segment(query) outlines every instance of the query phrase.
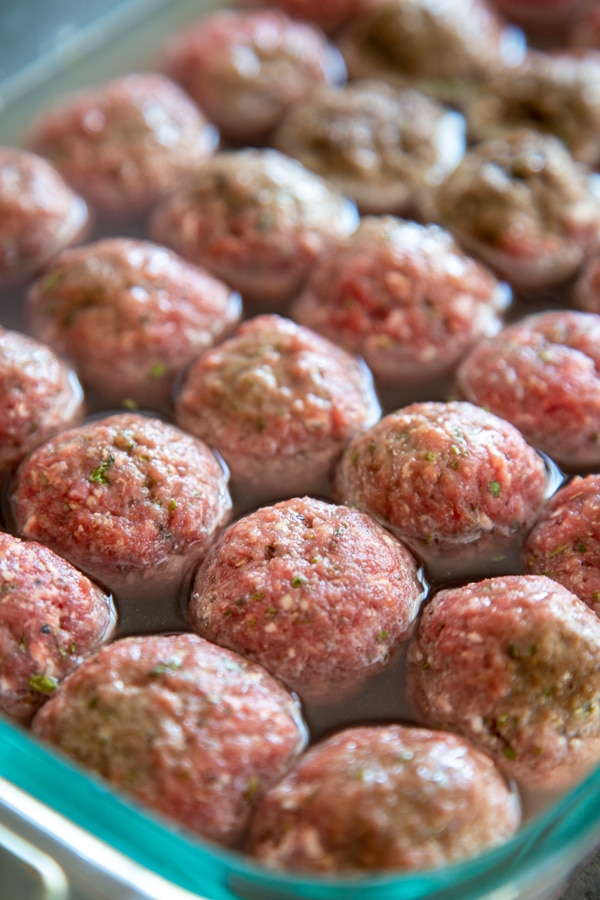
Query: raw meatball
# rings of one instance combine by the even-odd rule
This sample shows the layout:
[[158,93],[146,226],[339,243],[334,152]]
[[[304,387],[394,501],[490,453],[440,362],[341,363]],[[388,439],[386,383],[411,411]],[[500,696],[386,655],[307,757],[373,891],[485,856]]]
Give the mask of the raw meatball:
[[397,90],[382,82],[364,79],[342,88],[322,88],[290,111],[274,134],[273,143],[282,151],[300,160],[307,168],[328,179],[355,201],[361,213],[389,213],[414,214],[418,195],[438,183],[458,164],[465,151],[465,121],[460,113],[448,110],[435,101],[412,89]]
[[33,149],[52,160],[70,184],[100,213],[128,220],[146,213],[163,194],[170,189],[182,174],[194,169],[215,150],[218,138],[217,130],[180,87],[164,76],[157,74],[132,73],[112,80],[63,99],[57,107],[41,114],[33,124],[29,141]]
[[234,844],[245,826],[254,802],[285,773],[306,744],[306,730],[296,700],[262,668],[193,634],[124,638],[104,648],[86,661],[64,682],[33,720],[33,733],[148,806],[203,837],[224,844]]
[[542,512],[528,536],[523,547],[523,560],[526,571],[533,574],[545,575],[562,584],[598,613],[600,609],[600,474],[594,473],[584,477],[576,477],[556,492]]
[[555,55],[531,51],[519,66],[507,69],[480,87],[466,111],[471,137],[476,141],[492,138],[502,137],[519,128],[529,128],[554,135],[561,140],[575,159],[595,168],[600,162],[600,53],[590,53],[580,57],[566,54]]
[[49,347],[33,338],[19,332],[0,327],[0,476],[5,476],[36,446],[61,431],[76,424],[84,416],[84,397],[82,388],[73,369]]
[[330,33],[362,11],[378,3],[385,2],[385,0],[325,0],[272,0],[238,0],[237,6],[248,7],[261,7],[270,6],[282,9],[290,16],[316,24]]
[[72,360],[85,387],[93,392],[100,406],[108,407],[132,402],[148,409],[165,410],[169,409],[174,378],[194,357],[230,332],[241,316],[240,297],[222,282],[163,247],[149,242],[122,238],[109,238],[61,254],[30,289],[25,303],[32,332]]
[[437,558],[450,567],[449,577],[457,577],[463,564],[489,567],[507,546],[521,541],[523,533],[535,520],[550,489],[550,478],[543,459],[511,424],[490,412],[466,402],[428,402],[412,404],[388,415],[348,444],[334,473],[337,499],[370,513],[431,562]]
[[467,251],[478,255],[519,291],[536,292],[564,282],[578,271],[587,256],[597,244],[600,234],[600,203],[591,172],[584,164],[576,163],[561,142],[555,137],[530,130],[517,130],[506,137],[484,141],[474,147],[429,197],[423,213],[448,228]]
[[409,551],[366,514],[304,496],[259,509],[235,522],[209,551],[193,583],[189,612],[193,629],[205,637],[260,662],[305,701],[329,702],[355,690],[369,677],[382,669],[410,631],[424,593],[416,562]]
[[337,41],[352,79],[364,77],[380,78],[398,87],[413,86],[442,101],[461,107],[478,84],[506,66],[518,63],[525,53],[524,37],[517,29],[507,26],[492,5],[483,0],[389,0],[355,17],[341,31]]
[[257,307],[281,306],[301,287],[312,265],[334,239],[352,232],[359,222],[355,206],[328,182],[306,169],[298,162],[272,149],[247,149],[220,153],[204,164],[199,172],[163,201],[152,218],[151,232],[156,241],[170,246],[184,257],[206,268],[232,286]]
[[57,170],[44,159],[33,153],[10,147],[0,147],[0,287],[11,286],[32,275],[57,253],[84,237],[88,227],[88,209],[86,203],[69,188]]
[[391,217],[365,217],[352,235],[340,241],[316,264],[306,288],[292,304],[290,312],[293,318],[363,357],[372,371],[381,397],[385,404],[394,408],[421,393],[434,394],[433,380],[448,375],[476,340],[484,336],[496,334],[502,326],[501,315],[510,303],[512,293],[489,270],[462,252],[449,233],[436,226],[425,226]]
[[[206,444],[160,420],[133,413],[123,413],[90,421],[84,426],[66,432],[40,446],[18,468],[12,487],[10,501],[16,531],[19,536],[43,542],[116,593],[118,601],[140,595],[148,604],[151,597],[162,597],[165,603],[179,590],[189,567],[203,556],[218,530],[231,516],[231,501],[227,487],[227,473]],[[125,603],[118,610],[125,614]]]
[[259,503],[304,494],[324,494],[328,492],[330,472],[347,442],[359,432],[373,424],[380,417],[380,408],[367,367],[337,345],[282,316],[256,316],[244,323],[233,337],[201,355],[184,374],[175,402],[176,420],[180,427],[201,438],[219,451],[230,469],[232,490],[238,502],[248,508]]
[[217,125],[223,138],[238,143],[252,144],[265,139],[290,107],[309,96],[316,87],[329,83],[342,83],[346,76],[345,66],[338,50],[314,26],[291,19],[281,11],[270,9],[265,11],[243,11],[223,10],[204,17],[170,39],[165,50],[164,69],[173,79],[182,85]]
[[503,329],[499,334],[476,345],[459,366],[456,379],[459,393],[464,398],[502,416],[514,424],[530,442],[548,454],[565,469],[576,469],[600,464],[600,315],[572,310],[556,310],[532,314]]
[[474,856],[509,839],[519,826],[521,817],[519,800],[491,759],[454,734],[399,725],[347,728],[311,748],[296,764],[292,771],[270,790],[259,803],[250,825],[249,852],[271,868],[320,873],[356,873],[383,870],[418,870],[446,865]]
[[59,682],[82,662],[84,658],[113,637],[116,619],[112,598],[65,560],[43,545],[0,533],[0,711],[16,721],[27,722],[38,708],[54,693]]
[[516,575],[488,579],[437,593],[425,607],[418,628],[409,647],[407,691],[425,722],[456,730],[492,756],[509,777],[514,777],[522,787],[541,789],[565,788],[574,784],[590,768],[600,761],[600,620],[578,597],[546,576]]

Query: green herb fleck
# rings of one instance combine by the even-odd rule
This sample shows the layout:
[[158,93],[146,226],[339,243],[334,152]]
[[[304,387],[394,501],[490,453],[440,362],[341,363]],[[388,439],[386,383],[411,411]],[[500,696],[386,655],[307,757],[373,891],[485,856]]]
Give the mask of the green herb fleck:
[[151,677],[156,677],[178,670],[181,666],[181,661],[177,660],[160,661],[148,671],[148,675]]
[[489,490],[492,495],[496,497],[500,495],[501,491],[501,486],[500,482],[496,481],[491,481],[488,486]]
[[153,365],[150,370],[150,376],[153,378],[159,378],[165,375],[167,368],[165,362],[158,362]]
[[377,633],[376,638],[377,642],[382,642],[388,639],[389,635],[389,634],[388,630],[384,629],[383,629]]
[[515,750],[511,747],[508,746],[504,748],[503,752],[504,756],[508,759],[515,759],[517,755]]
[[107,459],[102,462],[99,466],[90,473],[88,480],[93,483],[107,485],[110,483],[106,473],[108,469],[112,466],[115,460],[114,456],[111,454]]
[[30,676],[29,675],[28,684],[33,690],[49,695],[55,691],[58,683],[56,678],[48,675],[38,674],[34,674]]
[[294,576],[291,580],[291,585],[294,587],[301,587],[305,582],[305,581],[302,577],[298,576]]
[[168,508],[170,512],[173,512],[177,507],[177,503],[175,499],[171,499]]

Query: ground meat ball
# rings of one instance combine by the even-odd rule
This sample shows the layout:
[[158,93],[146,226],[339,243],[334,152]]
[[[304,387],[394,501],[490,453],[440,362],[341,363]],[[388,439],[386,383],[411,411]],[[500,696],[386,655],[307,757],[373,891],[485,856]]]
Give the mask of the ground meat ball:
[[519,291],[534,292],[559,284],[578,272],[587,255],[597,244],[600,233],[600,205],[589,168],[575,162],[562,143],[555,137],[530,130],[518,130],[503,138],[487,140],[476,145],[430,196],[424,214],[448,228],[468,251],[478,255]]
[[540,789],[566,788],[577,782],[584,772],[600,761],[600,620],[578,597],[546,576],[518,575],[493,578],[438,592],[426,606],[408,653],[407,691],[425,722],[458,731],[494,758],[500,767],[524,787]]
[[82,198],[73,193],[57,170],[44,159],[32,153],[12,147],[0,147],[0,287],[11,286],[32,274],[59,252],[84,236],[88,226],[88,209]]
[[473,557],[478,564],[487,566],[505,544],[518,540],[540,511],[549,488],[549,478],[544,461],[511,424],[486,410],[465,402],[428,402],[412,404],[388,415],[350,442],[343,454],[335,472],[335,487],[337,499],[370,513],[427,558],[439,556],[451,567],[450,576],[458,574],[462,558]]
[[184,257],[204,267],[242,293],[245,300],[257,307],[281,306],[300,288],[314,262],[327,248],[331,241],[354,230],[359,220],[354,205],[325,180],[306,169],[298,162],[272,149],[248,149],[216,154],[197,174],[159,206],[151,222],[151,232],[156,241],[170,246]]
[[515,129],[528,128],[555,135],[563,142],[575,159],[593,167],[600,164],[600,53],[590,53],[581,57],[566,54],[554,55],[530,51],[520,66],[507,69],[480,87],[466,111],[470,134],[475,141],[505,136]]
[[6,475],[36,446],[60,431],[76,424],[84,416],[84,400],[83,391],[75,373],[51,348],[20,332],[5,329],[0,326],[0,476]]
[[0,533],[0,711],[16,721],[27,722],[38,708],[54,693],[59,682],[79,665],[85,657],[111,638],[114,632],[116,618],[112,598],[66,561],[41,544],[22,541],[8,534]]
[[219,527],[229,519],[231,507],[226,473],[207,445],[161,420],[129,412],[90,421],[87,425],[66,432],[40,446],[18,467],[10,498],[16,531],[20,536],[43,542],[115,592],[118,600],[141,588],[144,596],[159,595],[166,597],[179,587],[189,566],[203,556]]
[[483,0],[389,0],[355,17],[339,34],[338,41],[351,78],[373,77],[388,81],[397,87],[413,86],[440,100],[460,107],[465,103],[474,87],[500,69],[520,61],[525,51],[523,35],[514,28],[507,27],[494,8]]
[[409,634],[424,592],[416,562],[408,550],[367,515],[356,510],[305,497],[262,508],[237,521],[210,550],[195,578],[190,601],[190,619],[195,632],[261,663],[305,701],[328,702],[355,691],[369,676],[381,670]]
[[198,354],[231,331],[240,318],[241,304],[239,296],[223,283],[164,248],[149,242],[113,237],[61,254],[30,289],[27,298],[28,320],[33,333],[72,360],[85,387],[93,392],[99,404],[105,408],[132,401],[139,406],[156,410],[167,410],[170,405],[172,385],[176,374]]
[[346,728],[311,748],[296,764],[292,771],[268,792],[258,806],[251,823],[249,849],[254,856],[271,868],[320,873],[356,873],[376,870],[417,870],[441,866],[469,858],[509,839],[519,826],[521,818],[519,800],[491,760],[457,735],[402,725]]
[[464,398],[502,416],[514,424],[528,439],[568,470],[600,464],[600,315],[572,310],[556,310],[532,314],[503,329],[499,334],[476,345],[459,366],[456,379],[459,393]]
[[346,75],[345,67],[338,50],[326,40],[325,35],[309,24],[293,20],[281,11],[270,9],[265,11],[243,11],[223,10],[204,17],[170,39],[165,50],[164,68],[173,79],[181,84],[218,126],[223,138],[238,143],[253,144],[267,137],[290,107],[309,96],[314,89],[323,84],[344,82]]
[[449,233],[436,226],[425,226],[391,217],[364,217],[355,233],[334,245],[316,265],[306,288],[294,301],[290,311],[293,318],[363,357],[372,371],[382,399],[396,408],[404,396],[410,400],[422,388],[432,394],[432,379],[447,375],[477,339],[497,333],[502,324],[501,315],[510,303],[512,292],[482,265],[462,252]]
[[54,163],[70,184],[86,198],[92,207],[103,214],[129,219],[145,213],[182,174],[195,167],[215,150],[218,137],[216,129],[180,87],[164,76],[157,74],[132,73],[63,99],[57,107],[41,114],[31,127],[30,145]]
[[261,7],[270,6],[282,9],[289,15],[299,19],[308,21],[321,27],[330,33],[362,11],[386,0],[326,0],[326,3],[321,0],[238,0],[237,6],[248,7]]
[[207,839],[232,845],[244,828],[254,802],[285,773],[306,743],[306,731],[296,700],[262,668],[193,634],[126,638],[109,645],[84,662],[60,687],[35,717],[32,728],[36,736],[54,745],[79,764],[91,769],[138,800]]
[[598,613],[600,609],[600,475],[595,473],[584,477],[576,477],[557,491],[536,521],[524,544],[523,559],[525,570],[533,574],[545,575],[562,584]]
[[282,151],[300,160],[307,168],[328,179],[354,200],[362,213],[415,213],[415,197],[441,180],[463,157],[465,146],[465,123],[462,115],[449,110],[417,91],[410,89],[399,91],[381,81],[363,80],[338,88],[321,88],[289,112],[273,136],[273,143]]
[[185,372],[175,403],[176,420],[180,427],[201,438],[219,451],[230,468],[232,490],[239,503],[247,507],[272,500],[304,494],[323,494],[328,492],[330,472],[346,443],[357,433],[377,421],[380,411],[370,373],[364,365],[336,345],[312,331],[280,316],[257,316],[243,324],[233,337],[201,355]]

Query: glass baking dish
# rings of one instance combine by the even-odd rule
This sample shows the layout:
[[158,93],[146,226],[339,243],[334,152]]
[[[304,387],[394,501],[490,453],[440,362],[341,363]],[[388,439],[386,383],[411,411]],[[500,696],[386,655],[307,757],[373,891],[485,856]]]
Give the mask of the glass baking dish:
[[[236,853],[203,842],[162,821],[112,790],[107,784],[72,765],[39,744],[20,728],[0,719],[0,870],[3,880],[0,895],[7,900],[125,900],[201,898],[205,900],[298,900],[541,900],[558,898],[572,870],[600,843],[600,769],[542,813],[529,820],[513,840],[466,863],[411,875],[383,875],[323,880],[270,873]],[[172,31],[220,4],[207,0],[92,0],[85,4],[56,0],[40,9],[36,0],[0,5],[0,141],[0,144],[20,143],[34,114],[58,95],[126,71],[152,68],[152,50]],[[20,326],[18,308],[8,309],[5,299],[4,324]]]

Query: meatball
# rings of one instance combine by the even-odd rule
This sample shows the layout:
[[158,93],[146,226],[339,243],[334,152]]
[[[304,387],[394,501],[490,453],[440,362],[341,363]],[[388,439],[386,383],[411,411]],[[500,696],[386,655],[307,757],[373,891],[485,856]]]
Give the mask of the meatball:
[[483,0],[389,0],[356,16],[341,30],[337,40],[352,79],[367,77],[379,78],[399,87],[415,87],[443,102],[462,107],[475,87],[499,70],[521,61],[525,51],[525,41],[520,31],[507,25],[492,5]]
[[414,214],[417,208],[416,199],[421,192],[440,182],[459,162],[465,151],[465,123],[462,114],[449,110],[414,89],[397,90],[382,82],[364,79],[342,88],[322,88],[289,112],[273,136],[273,143],[282,151],[300,160],[307,168],[328,179],[354,200],[362,213],[389,213]]
[[597,244],[600,233],[600,206],[591,171],[583,164],[575,161],[557,137],[526,129],[515,131],[505,137],[483,141],[472,148],[439,187],[430,192],[423,214],[449,229],[466,250],[479,256],[520,292],[534,293],[562,283],[578,272],[586,257]]
[[484,407],[512,422],[530,442],[549,455],[565,469],[572,470],[600,464],[600,374],[600,315],[572,310],[552,310],[529,315],[506,327],[496,336],[481,341],[470,351],[457,370],[456,380],[459,394],[465,399]]
[[408,651],[407,692],[425,722],[455,730],[493,757],[507,775],[524,787],[536,789],[568,788],[581,778],[583,773],[600,761],[600,619],[578,597],[558,583],[542,575],[515,575],[491,578],[437,593],[426,605]]
[[48,545],[115,593],[124,624],[130,624],[126,616],[128,603],[135,610],[134,598],[140,600],[142,614],[150,613],[150,599],[158,597],[167,605],[171,594],[179,590],[189,567],[202,557],[219,528],[228,520],[232,511],[225,470],[206,444],[161,420],[133,413],[122,413],[90,421],[86,425],[64,432],[37,448],[17,469],[10,493],[10,503],[16,534]]
[[356,690],[371,675],[381,670],[411,631],[424,591],[412,553],[363,512],[310,498],[295,498],[256,510],[229,527],[220,540],[211,547],[197,574],[192,589],[189,613],[193,629],[206,638],[249,657],[262,664],[305,701],[330,702]]
[[313,26],[290,18],[281,11],[270,9],[265,11],[244,11],[222,10],[203,17],[169,40],[165,50],[164,69],[177,82],[181,84],[217,125],[223,138],[234,143],[254,144],[265,139],[290,107],[309,96],[316,87],[330,83],[342,83],[346,76],[345,66],[338,50]]
[[575,159],[594,168],[600,163],[600,53],[590,53],[581,57],[566,54],[554,55],[531,51],[519,66],[507,69],[479,88],[466,110],[470,134],[477,141],[505,136],[515,129],[528,128],[554,135],[561,140]]
[[32,275],[56,254],[85,236],[89,223],[88,208],[84,200],[73,192],[56,169],[42,157],[27,151],[10,147],[0,147],[0,287],[11,287]]
[[63,98],[57,107],[41,114],[33,123],[29,140],[33,149],[52,160],[69,183],[84,196],[92,208],[102,215],[129,220],[145,214],[182,174],[197,167],[201,161],[214,152],[218,139],[217,130],[181,88],[165,76],[151,73],[132,73]]
[[73,369],[49,347],[29,336],[0,326],[0,477],[6,476],[36,446],[61,431],[76,424],[84,416],[84,397],[81,385]]
[[241,306],[240,297],[222,282],[163,247],[150,242],[123,238],[108,238],[61,254],[29,290],[26,301],[29,322],[32,332],[72,360],[84,385],[97,399],[96,405],[107,407],[128,403],[159,411],[169,410],[174,379],[184,366],[205,349],[224,337],[240,320]]
[[117,620],[112,598],[69,563],[46,547],[35,542],[24,541],[5,533],[0,534],[0,711],[16,721],[27,723],[36,711],[55,691],[59,682],[79,665],[87,655],[112,638]]
[[489,567],[506,549],[521,541],[525,529],[532,525],[551,488],[551,479],[544,460],[526,441],[513,425],[488,411],[466,402],[444,402],[429,401],[410,405],[387,415],[372,427],[349,442],[336,468],[334,479],[337,499],[370,513],[411,546],[433,566],[436,562],[448,566],[447,577],[457,577],[463,565]]
[[343,730],[309,749],[289,773],[263,796],[251,820],[249,852],[270,868],[319,873],[357,873],[376,870],[416,870],[437,867],[473,857],[484,850],[503,843],[515,833],[521,819],[519,799],[489,757],[455,734],[393,724],[384,726],[356,727]]
[[600,529],[600,474],[595,473],[582,477],[577,476],[558,490],[538,517],[524,544],[523,551],[523,560],[526,571],[532,574],[545,575],[559,582],[585,602],[589,607],[600,613]]
[[234,336],[201,355],[184,373],[175,402],[176,421],[180,427],[202,439],[219,451],[230,469],[232,491],[237,502],[248,508],[259,503],[304,494],[327,494],[331,469],[348,441],[380,418],[380,408],[368,369],[358,360],[336,345],[314,332],[280,316],[256,316],[242,324]]
[[92,770],[154,810],[203,837],[224,844],[234,844],[245,826],[253,804],[279,777],[283,776],[306,744],[306,729],[296,700],[262,668],[193,634],[128,637],[110,644],[88,659],[62,684],[35,717],[32,726],[35,735],[53,745],[76,762]]
[[393,408],[418,396],[435,392],[434,379],[446,378],[477,339],[498,333],[502,324],[501,316],[512,300],[508,285],[499,282],[489,270],[461,250],[448,232],[435,225],[425,226],[391,217],[363,217],[357,230],[346,239],[338,241],[315,266],[307,286],[293,302],[290,311],[293,318],[363,357],[373,373],[382,401]]
[[273,149],[246,149],[217,154],[183,185],[163,201],[152,218],[150,229],[155,240],[169,246],[189,260],[203,266],[237,290],[256,308],[280,308],[302,285],[315,260],[325,251],[332,240],[352,232],[359,223],[355,205],[328,182],[306,169],[298,162]]

